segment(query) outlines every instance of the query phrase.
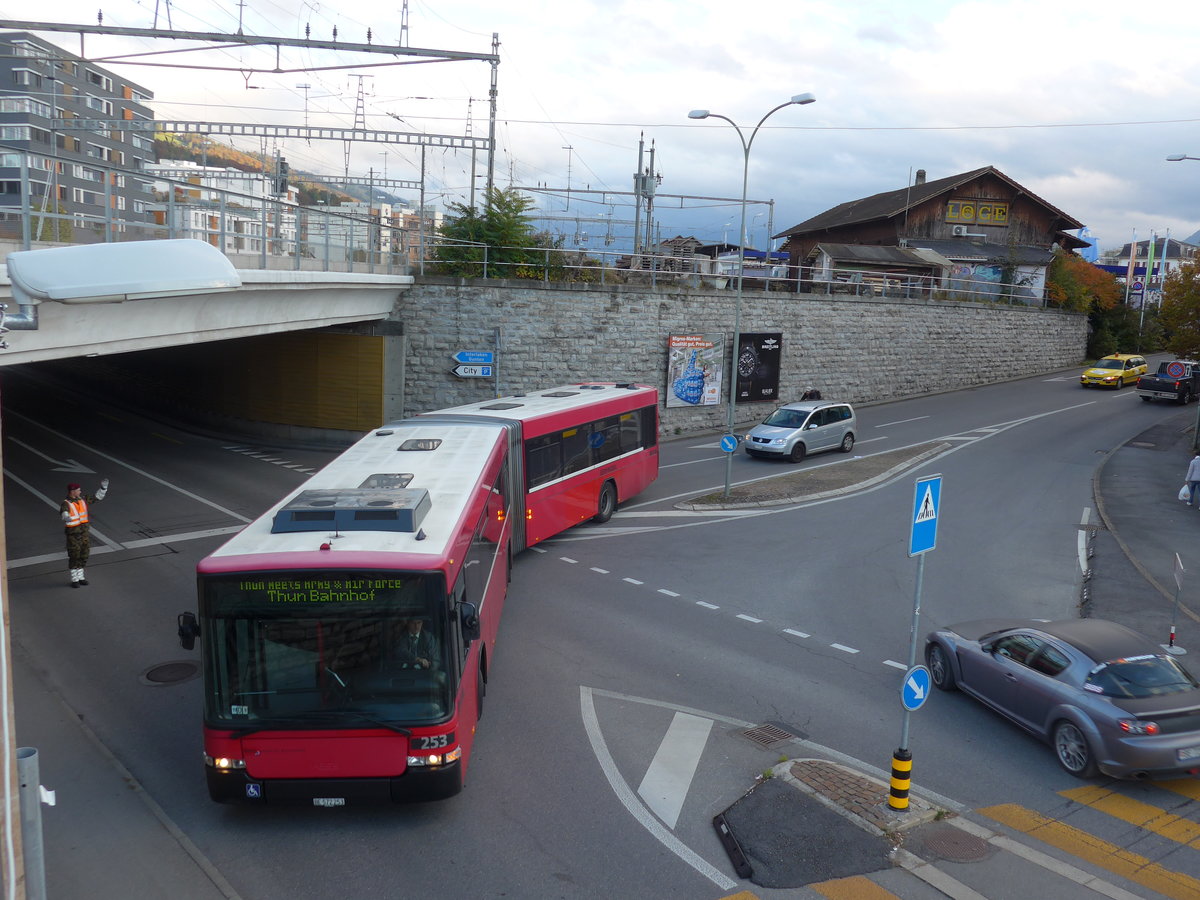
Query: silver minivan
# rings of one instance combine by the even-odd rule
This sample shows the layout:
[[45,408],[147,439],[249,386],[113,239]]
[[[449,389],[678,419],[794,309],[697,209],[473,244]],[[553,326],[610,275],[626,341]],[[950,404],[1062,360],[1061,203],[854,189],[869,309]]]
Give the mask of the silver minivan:
[[800,462],[807,454],[835,449],[850,453],[855,443],[856,417],[850,404],[841,402],[802,401],[780,406],[745,436],[744,449],[749,456],[760,457],[788,458],[793,462]]

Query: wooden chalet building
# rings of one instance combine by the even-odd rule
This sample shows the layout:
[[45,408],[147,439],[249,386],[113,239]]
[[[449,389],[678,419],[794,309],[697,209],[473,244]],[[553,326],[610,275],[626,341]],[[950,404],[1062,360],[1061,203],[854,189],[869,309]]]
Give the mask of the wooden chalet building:
[[785,239],[783,246],[797,291],[836,290],[839,283],[902,285],[909,294],[914,284],[986,294],[1015,292],[1026,302],[1041,303],[1046,267],[1052,258],[1054,245],[1071,251],[1089,245],[1068,232],[1083,225],[994,168],[990,166],[928,182],[922,169],[911,186],[840,204],[775,236]]

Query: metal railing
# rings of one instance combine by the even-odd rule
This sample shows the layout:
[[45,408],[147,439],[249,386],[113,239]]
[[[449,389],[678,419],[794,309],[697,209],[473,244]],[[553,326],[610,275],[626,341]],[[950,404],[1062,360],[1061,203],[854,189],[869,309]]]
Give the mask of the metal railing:
[[[0,205],[0,239],[18,242],[24,250],[36,246],[185,238],[201,239],[217,247],[243,268],[259,268],[408,274],[428,239],[420,229],[402,229],[371,217],[295,204],[280,198],[216,188],[105,165],[95,160],[69,163],[99,174],[86,188],[74,187],[69,212],[64,202],[53,199],[62,178],[47,169],[29,165],[30,154],[20,154],[19,205]],[[165,192],[117,190],[117,181],[165,184]]]
[[[481,244],[433,239],[418,266],[420,273],[469,278],[517,279],[556,282],[657,285],[662,284],[732,290],[737,276],[737,261],[699,256],[645,252],[634,254],[619,251],[552,248],[491,247]],[[743,276],[745,289],[912,300],[978,302],[1031,306],[1046,306],[1043,276],[1026,271],[1003,281],[1001,263],[984,267],[978,276],[967,274],[918,275],[909,272],[831,267],[766,266],[748,261]]]

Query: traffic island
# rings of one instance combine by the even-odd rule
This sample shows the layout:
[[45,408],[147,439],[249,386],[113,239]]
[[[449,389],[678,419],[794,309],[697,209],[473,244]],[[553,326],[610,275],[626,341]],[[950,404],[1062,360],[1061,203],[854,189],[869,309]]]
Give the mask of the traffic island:
[[[772,474],[733,486],[727,500],[720,491],[676,503],[675,509],[701,511],[777,506],[835,497],[881,484],[924,462],[949,450],[952,446],[949,442],[939,441],[921,444],[873,455],[840,460],[802,470]],[[774,461],[762,461],[764,468],[787,464]]]

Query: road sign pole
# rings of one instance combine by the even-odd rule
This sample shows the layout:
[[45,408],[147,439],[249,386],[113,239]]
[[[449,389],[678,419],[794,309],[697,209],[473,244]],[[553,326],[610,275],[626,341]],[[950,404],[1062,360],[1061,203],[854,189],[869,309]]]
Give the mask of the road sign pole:
[[893,755],[888,805],[891,809],[899,810],[908,809],[912,764],[912,756],[909,746],[910,719],[912,710],[919,707],[924,701],[927,691],[915,696],[911,705],[905,691],[910,689],[909,682],[915,674],[919,633],[920,610],[923,584],[925,554],[936,547],[936,533],[941,504],[941,474],[915,481],[911,521],[909,555],[916,555],[918,560],[910,629],[910,643],[908,663],[902,694],[904,709],[899,747]]

